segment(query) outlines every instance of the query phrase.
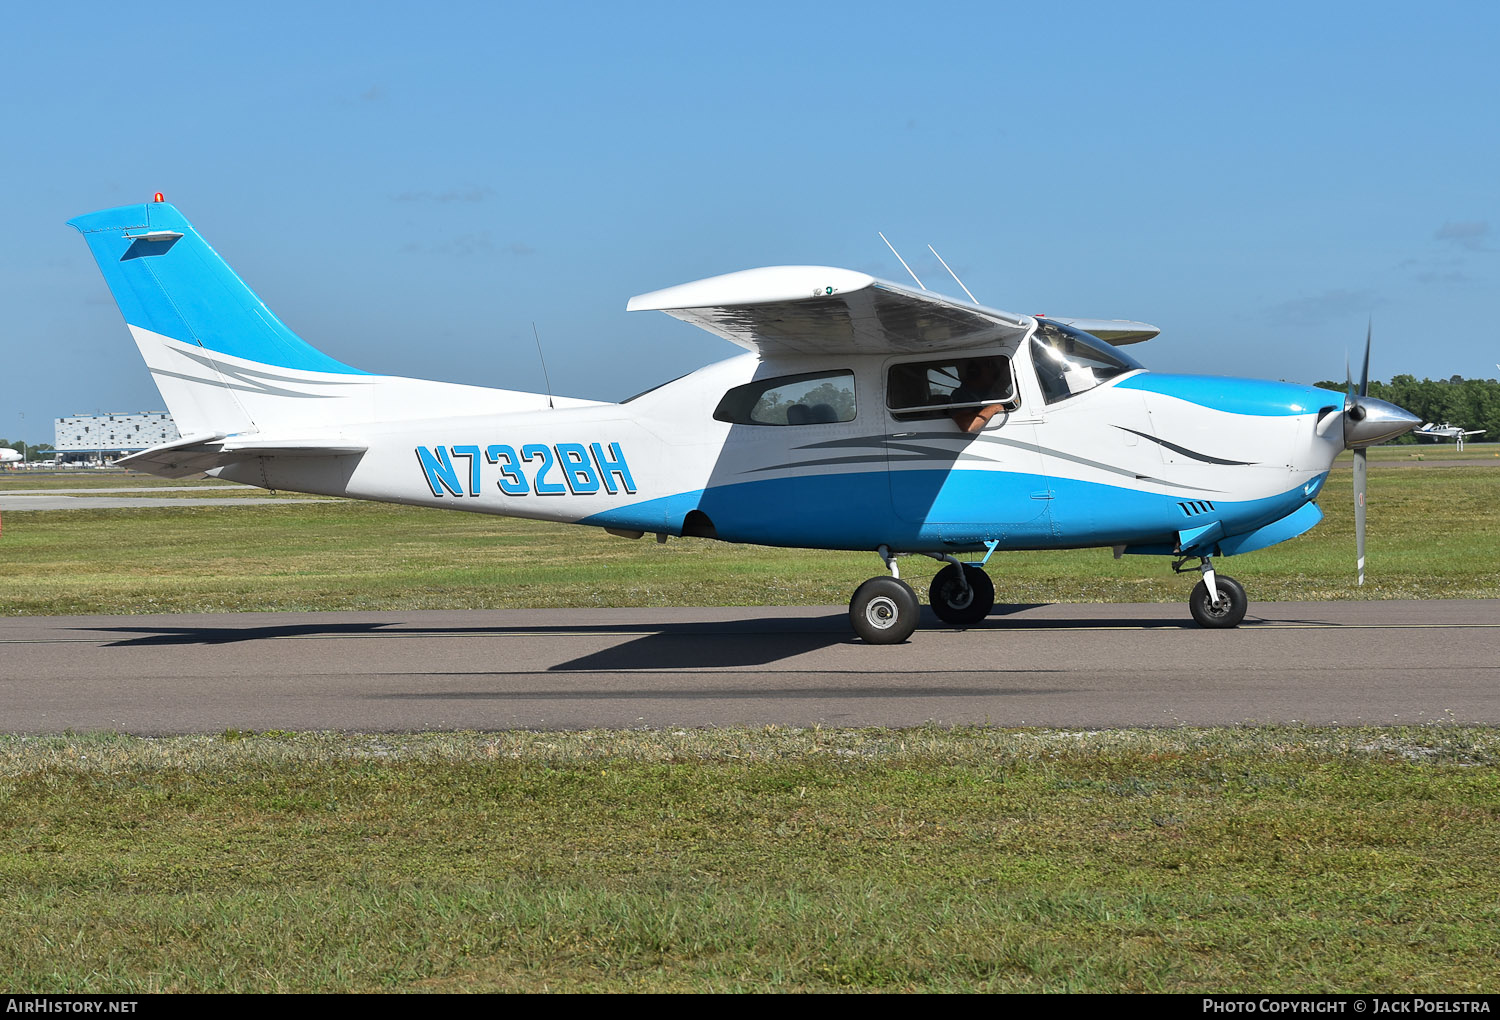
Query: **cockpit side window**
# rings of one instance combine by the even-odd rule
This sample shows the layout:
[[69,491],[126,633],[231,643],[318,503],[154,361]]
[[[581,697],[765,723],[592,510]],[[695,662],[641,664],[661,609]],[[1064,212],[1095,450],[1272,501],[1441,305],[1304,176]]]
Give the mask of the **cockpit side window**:
[[850,371],[807,373],[759,380],[728,390],[714,412],[714,419],[735,424],[781,426],[795,426],[853,421],[856,411],[854,374]]
[[890,367],[887,376],[887,405],[895,419],[903,421],[953,417],[955,413],[997,404],[1012,410],[1016,404],[1014,380],[1010,359],[1002,355],[978,357],[952,357],[938,360],[900,363]]
[[1059,323],[1040,320],[1031,340],[1033,361],[1038,379],[1047,403],[1051,404],[1087,391],[1115,377],[1144,367],[1128,354],[1085,332]]

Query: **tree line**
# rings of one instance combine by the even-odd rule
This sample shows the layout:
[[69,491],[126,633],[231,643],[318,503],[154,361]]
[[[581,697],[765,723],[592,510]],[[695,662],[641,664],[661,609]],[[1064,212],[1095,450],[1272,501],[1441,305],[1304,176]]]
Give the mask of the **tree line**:
[[0,448],[8,448],[23,452],[25,461],[44,460],[53,454],[55,448],[49,443],[27,443],[22,440],[11,440],[0,438]]
[[[1474,437],[1475,441],[1486,442],[1500,441],[1500,380],[1465,379],[1456,375],[1447,380],[1416,379],[1413,375],[1396,375],[1387,383],[1372,381],[1369,387],[1369,396],[1399,406],[1422,418],[1423,422],[1448,423],[1468,429],[1486,429],[1486,435]],[[1322,381],[1314,385],[1344,393],[1346,386],[1344,382]],[[1396,443],[1415,443],[1417,438],[1410,434],[1397,439]]]

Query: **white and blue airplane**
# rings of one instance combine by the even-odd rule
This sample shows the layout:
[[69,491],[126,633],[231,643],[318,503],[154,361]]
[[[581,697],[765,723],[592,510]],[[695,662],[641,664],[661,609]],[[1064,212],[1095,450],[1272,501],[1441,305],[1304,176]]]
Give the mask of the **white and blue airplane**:
[[632,297],[627,310],[661,310],[746,348],[742,353],[619,403],[369,374],[314,349],[281,322],[169,203],[156,201],[83,215],[69,222],[84,235],[182,437],[123,459],[118,463],[172,478],[200,472],[261,487],[596,526],[625,538],[697,536],[742,543],[876,552],[889,572],[858,585],[848,610],[853,628],[867,643],[903,642],[918,624],[919,598],[899,576],[897,556],[920,553],[946,562],[929,588],[930,603],[940,620],[963,627],[986,617],[996,597],[983,565],[996,550],[1097,547],[1167,557],[1178,572],[1202,572],[1189,600],[1193,617],[1205,627],[1235,627],[1247,612],[1244,587],[1214,568],[1215,558],[1249,552],[1301,535],[1322,518],[1316,499],[1339,452],[1356,449],[1356,523],[1363,580],[1363,447],[1403,435],[1420,421],[1399,407],[1367,398],[1368,342],[1362,383],[1345,394],[1285,383],[1150,372],[1121,347],[1159,332],[1140,322],[1039,317],[999,311],[833,267],[791,266],[751,269]]

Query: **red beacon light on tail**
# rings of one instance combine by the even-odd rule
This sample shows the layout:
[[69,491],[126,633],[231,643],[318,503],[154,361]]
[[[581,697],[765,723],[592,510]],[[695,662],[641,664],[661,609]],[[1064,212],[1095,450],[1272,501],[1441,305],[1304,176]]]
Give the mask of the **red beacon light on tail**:
[[155,203],[164,203],[164,196],[162,192],[157,192],[154,194],[153,201]]

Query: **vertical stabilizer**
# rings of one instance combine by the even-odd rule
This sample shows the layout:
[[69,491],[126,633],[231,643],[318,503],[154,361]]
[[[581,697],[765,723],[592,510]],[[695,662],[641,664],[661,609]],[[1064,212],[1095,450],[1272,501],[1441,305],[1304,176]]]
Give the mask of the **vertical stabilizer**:
[[68,222],[84,236],[182,435],[326,434],[364,423],[584,406],[596,402],[518,391],[373,374],[349,366],[312,347],[284,325],[206,242],[176,208],[162,201],[89,213]]
[[336,390],[363,389],[358,383],[371,377],[313,348],[282,323],[171,204],[156,202],[95,212],[68,221],[84,236],[182,434],[209,432],[232,434],[279,423],[257,422],[266,395],[286,394],[288,384],[310,397],[306,383],[323,384]]

